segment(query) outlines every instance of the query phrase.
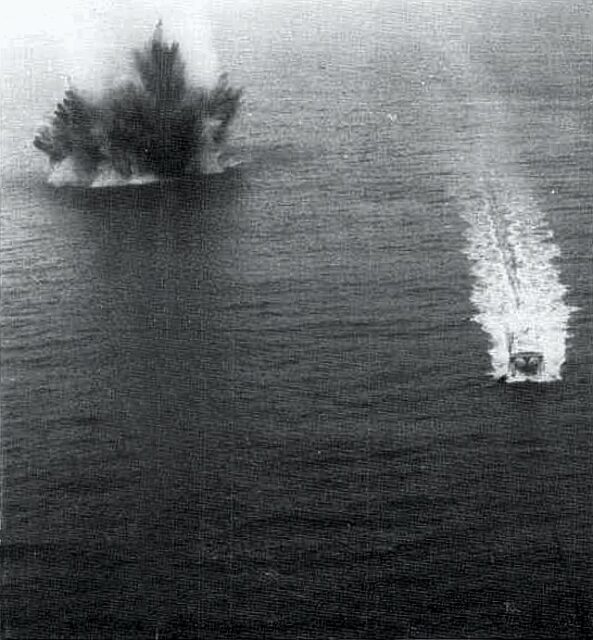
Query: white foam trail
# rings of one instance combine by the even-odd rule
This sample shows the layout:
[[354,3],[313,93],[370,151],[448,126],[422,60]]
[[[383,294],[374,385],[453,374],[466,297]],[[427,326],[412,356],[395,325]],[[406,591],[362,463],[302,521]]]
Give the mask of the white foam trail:
[[[544,355],[544,372],[537,380],[551,381],[560,379],[566,356],[569,319],[573,309],[565,303],[566,287],[562,284],[556,261],[559,251],[544,215],[531,195],[528,179],[522,179],[524,142],[521,125],[525,116],[513,101],[497,94],[498,81],[487,66],[480,64],[481,46],[473,52],[472,39],[483,28],[483,16],[473,11],[451,11],[451,7],[443,5],[425,25],[426,36],[440,49],[434,59],[442,59],[440,74],[442,81],[430,88],[434,103],[438,105],[443,123],[441,131],[451,134],[451,148],[459,150],[451,154],[449,172],[455,178],[451,182],[451,195],[462,204],[462,214],[468,223],[466,254],[471,258],[474,283],[471,299],[477,311],[474,319],[490,337],[491,375],[497,377],[508,374],[510,337],[516,351],[538,351]],[[460,8],[465,3],[469,9],[473,0],[460,0]],[[513,375],[513,382],[521,379],[522,375]]]
[[519,349],[539,351],[544,355],[545,370],[541,380],[551,381],[560,379],[562,366],[565,361],[569,319],[572,309],[563,301],[567,290],[560,280],[559,273],[554,261],[559,252],[544,216],[531,199],[518,195],[522,190],[487,189],[466,209],[464,216],[469,224],[467,236],[469,242],[467,253],[472,261],[472,272],[475,278],[471,299],[478,311],[474,318],[490,337],[490,354],[492,362],[492,375],[497,377],[507,374],[509,355],[509,337],[513,336]]

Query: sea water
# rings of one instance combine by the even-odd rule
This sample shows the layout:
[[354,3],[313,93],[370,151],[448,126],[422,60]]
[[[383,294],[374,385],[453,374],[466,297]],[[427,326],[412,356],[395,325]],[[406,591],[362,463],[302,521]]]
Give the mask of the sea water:
[[[220,175],[168,183],[85,190],[47,186],[45,160],[31,145],[36,128],[64,87],[53,71],[63,64],[59,46],[25,38],[3,55],[2,170],[2,626],[5,637],[369,638],[374,637],[584,637],[591,630],[592,419],[592,225],[593,188],[591,14],[586,2],[500,2],[488,3],[249,3],[212,9],[209,26],[219,65],[246,94],[226,152],[236,166]],[[494,379],[505,371],[508,333],[528,333],[546,359],[546,382],[505,386]]]

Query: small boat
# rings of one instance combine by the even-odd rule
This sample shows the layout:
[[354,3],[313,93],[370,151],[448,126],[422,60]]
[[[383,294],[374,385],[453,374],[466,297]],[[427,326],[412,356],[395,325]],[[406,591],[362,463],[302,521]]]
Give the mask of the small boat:
[[523,375],[529,378],[537,377],[539,379],[543,373],[544,367],[544,358],[542,353],[534,351],[518,351],[509,355],[509,376],[514,376]]
[[508,373],[506,377],[507,381],[540,381],[543,379],[545,363],[543,353],[532,346],[528,348],[512,334],[509,337],[509,350]]

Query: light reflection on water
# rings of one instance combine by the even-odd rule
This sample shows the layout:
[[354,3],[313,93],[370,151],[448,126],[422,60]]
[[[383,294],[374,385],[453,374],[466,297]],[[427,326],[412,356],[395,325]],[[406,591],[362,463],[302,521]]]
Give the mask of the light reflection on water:
[[[568,158],[562,129],[549,130],[550,108],[530,95],[555,89],[534,73],[521,96],[498,98],[509,119],[483,119],[511,147],[516,170],[542,208],[562,253],[555,265],[575,307],[563,381],[545,387],[509,388],[489,382],[488,336],[473,322],[472,286],[461,212],[479,169],[475,123],[461,105],[471,101],[472,80],[432,53],[441,45],[393,26],[401,38],[392,39],[388,11],[375,40],[364,43],[361,55],[328,26],[332,47],[321,41],[298,57],[298,39],[288,45],[267,28],[260,47],[241,61],[248,103],[233,143],[246,162],[231,173],[201,183],[102,191],[52,190],[43,186],[37,166],[26,161],[24,132],[10,159],[3,189],[2,248],[2,441],[4,452],[4,619],[14,637],[41,637],[50,621],[55,637],[134,636],[266,637],[276,634],[405,636],[413,626],[420,635],[519,635],[528,628],[551,629],[557,637],[579,636],[574,596],[590,576],[591,461],[589,380],[591,269],[583,221],[593,189],[589,174],[567,170],[568,163],[587,164],[586,128],[576,102],[557,104],[583,145]],[[504,60],[476,50],[502,90],[514,79]],[[504,618],[506,601],[525,613],[525,619]],[[508,176],[508,156],[489,154]],[[556,80],[571,89],[576,80],[563,74]],[[375,114],[361,122],[359,112]]]

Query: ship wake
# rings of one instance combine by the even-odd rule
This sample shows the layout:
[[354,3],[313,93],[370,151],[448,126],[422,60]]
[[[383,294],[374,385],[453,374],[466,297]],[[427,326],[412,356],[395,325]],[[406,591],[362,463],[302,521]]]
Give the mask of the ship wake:
[[[467,205],[464,216],[468,224],[466,252],[471,261],[474,283],[471,299],[477,311],[474,319],[490,337],[491,375],[498,378],[507,375],[511,348],[542,353],[544,360],[544,370],[539,381],[554,381],[560,379],[565,358],[569,318],[572,310],[565,302],[566,288],[561,282],[555,261],[559,254],[553,235],[542,213],[530,198],[521,197],[497,184],[497,188],[485,189]],[[521,381],[528,377],[517,375],[508,381]]]

